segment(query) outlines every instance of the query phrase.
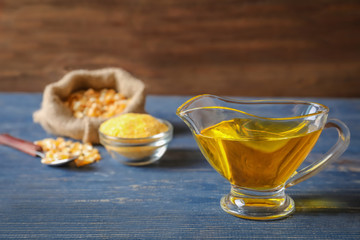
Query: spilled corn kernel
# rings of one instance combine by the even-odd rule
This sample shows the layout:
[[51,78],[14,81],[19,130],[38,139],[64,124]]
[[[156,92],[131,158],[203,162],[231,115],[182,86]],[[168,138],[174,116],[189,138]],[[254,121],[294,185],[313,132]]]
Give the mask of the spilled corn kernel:
[[56,139],[48,138],[41,140],[35,142],[35,144],[41,146],[45,154],[45,158],[40,161],[45,164],[48,164],[54,161],[73,157],[74,156],[80,156],[74,160],[75,166],[79,167],[93,163],[100,160],[101,157],[97,149],[93,148],[93,146],[88,143],[82,144],[79,142],[73,142],[60,137]]

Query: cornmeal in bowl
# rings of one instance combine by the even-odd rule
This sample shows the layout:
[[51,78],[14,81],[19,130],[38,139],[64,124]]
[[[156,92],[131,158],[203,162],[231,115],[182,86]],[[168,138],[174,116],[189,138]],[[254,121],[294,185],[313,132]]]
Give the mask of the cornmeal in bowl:
[[153,162],[157,160],[165,153],[168,144],[172,137],[172,125],[167,121],[155,118],[148,114],[128,113],[110,119],[101,124],[99,131],[100,141],[105,147],[114,159],[116,159],[128,165],[145,165]]
[[124,138],[146,138],[167,131],[168,129],[167,125],[166,125],[155,118],[148,114],[131,113],[127,113],[110,119],[103,123],[100,127],[100,131],[105,134],[109,136]]

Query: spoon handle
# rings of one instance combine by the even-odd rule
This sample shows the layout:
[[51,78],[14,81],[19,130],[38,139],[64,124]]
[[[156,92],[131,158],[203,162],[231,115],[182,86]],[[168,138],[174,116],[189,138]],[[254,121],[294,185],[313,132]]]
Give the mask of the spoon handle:
[[0,134],[0,144],[8,146],[19,150],[32,156],[38,156],[38,152],[42,152],[42,150],[41,146],[35,145],[34,143],[17,138],[14,137],[8,134]]

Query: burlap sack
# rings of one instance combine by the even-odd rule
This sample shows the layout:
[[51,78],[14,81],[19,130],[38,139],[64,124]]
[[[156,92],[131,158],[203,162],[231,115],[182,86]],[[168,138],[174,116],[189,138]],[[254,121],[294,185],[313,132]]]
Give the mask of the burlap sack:
[[91,143],[99,143],[98,129],[100,125],[105,119],[91,117],[77,118],[73,117],[71,110],[67,107],[63,103],[71,93],[80,90],[85,90],[91,88],[98,90],[105,88],[111,88],[122,94],[129,99],[127,106],[122,113],[135,112],[141,113],[145,112],[144,108],[145,104],[145,85],[139,80],[130,75],[128,72],[118,68],[108,68],[97,70],[77,70],[70,72],[57,82],[52,83],[47,86],[44,91],[41,109],[37,111],[33,114],[33,119],[35,123],[40,123],[45,130],[52,134],[69,137]]

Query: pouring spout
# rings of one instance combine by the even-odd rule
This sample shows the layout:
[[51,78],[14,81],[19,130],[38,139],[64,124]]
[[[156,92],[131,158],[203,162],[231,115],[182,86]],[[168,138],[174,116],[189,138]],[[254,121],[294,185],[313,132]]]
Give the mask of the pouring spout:
[[208,94],[204,94],[202,95],[196,96],[190,99],[184,103],[178,108],[176,113],[187,125],[191,129],[194,134],[200,134],[203,129],[218,123],[224,120],[234,118],[234,114],[238,115],[239,114],[235,109],[225,108],[220,97]]
[[182,111],[179,107],[176,113],[178,117],[180,117],[185,124],[189,127],[192,132],[198,132],[196,126],[196,125],[191,116],[191,114],[189,114],[189,112],[183,110]]
[[202,117],[204,116],[200,116],[202,111],[200,110],[204,108],[204,107],[209,106],[208,97],[212,95],[207,94],[203,94],[203,95],[196,96],[188,100],[179,107],[178,108],[176,112],[177,116],[181,118],[191,130],[191,131],[195,133],[199,133],[201,130],[201,123],[205,118]]

